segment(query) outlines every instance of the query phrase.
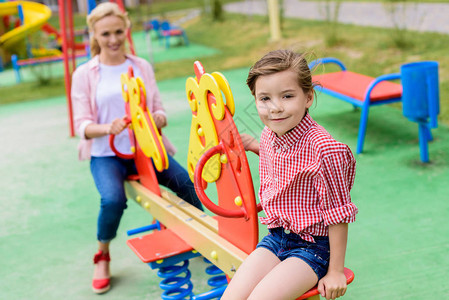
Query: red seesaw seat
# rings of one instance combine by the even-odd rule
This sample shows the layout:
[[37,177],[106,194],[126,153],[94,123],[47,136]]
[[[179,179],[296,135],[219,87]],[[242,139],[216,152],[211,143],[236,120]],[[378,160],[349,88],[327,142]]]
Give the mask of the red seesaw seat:
[[[315,299],[313,298],[310,298],[315,296],[317,297],[316,299],[319,299],[319,293],[317,289],[317,286],[314,287],[300,297],[295,300],[311,299]],[[344,271],[344,273],[347,279],[347,284],[349,284],[353,281],[355,276],[354,275],[353,271],[347,268],[345,268]]]
[[151,263],[195,250],[169,229],[165,229],[160,231],[155,231],[149,234],[127,240],[127,244],[138,257],[145,263]]

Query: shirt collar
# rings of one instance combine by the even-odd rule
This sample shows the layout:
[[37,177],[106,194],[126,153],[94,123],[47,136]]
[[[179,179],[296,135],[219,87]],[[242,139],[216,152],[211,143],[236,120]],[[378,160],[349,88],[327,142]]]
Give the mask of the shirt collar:
[[[90,70],[91,69],[98,69],[100,64],[99,59],[99,55],[97,55],[94,57],[88,62]],[[125,53],[125,57],[128,59],[132,59],[132,58],[129,54]]]
[[270,130],[271,132],[270,140],[272,141],[272,146],[275,148],[282,147],[286,149],[290,148],[293,145],[299,140],[302,136],[315,122],[310,115],[307,113],[297,126],[285,134],[278,138],[274,132]]

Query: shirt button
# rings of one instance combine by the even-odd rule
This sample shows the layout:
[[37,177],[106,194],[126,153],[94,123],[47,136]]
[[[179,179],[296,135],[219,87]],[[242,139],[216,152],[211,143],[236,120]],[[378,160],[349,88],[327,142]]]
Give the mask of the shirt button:
[[277,153],[281,152],[281,149],[279,148],[277,149],[276,150]]
[[284,145],[284,147],[283,145],[284,149],[288,149],[288,145]]
[[286,234],[290,234],[292,232],[288,229],[284,229],[284,233]]

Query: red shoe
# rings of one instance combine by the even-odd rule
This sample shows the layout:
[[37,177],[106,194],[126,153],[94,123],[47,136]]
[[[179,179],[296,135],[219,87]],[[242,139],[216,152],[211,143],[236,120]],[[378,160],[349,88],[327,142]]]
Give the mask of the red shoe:
[[[92,288],[95,293],[99,294],[104,293],[110,289],[110,278],[103,278],[101,279],[93,279],[92,284]],[[109,253],[103,253],[100,249],[94,256],[93,260],[94,264],[96,264],[100,261],[104,260],[105,261],[110,262],[110,258]]]

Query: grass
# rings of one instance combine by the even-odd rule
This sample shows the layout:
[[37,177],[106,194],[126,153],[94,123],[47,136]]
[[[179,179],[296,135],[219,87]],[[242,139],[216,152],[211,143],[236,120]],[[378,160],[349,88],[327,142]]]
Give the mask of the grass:
[[[208,71],[220,71],[242,67],[248,67],[267,51],[280,48],[290,48],[301,52],[306,51],[312,53],[314,57],[332,56],[341,59],[350,70],[373,76],[398,72],[400,65],[407,62],[427,60],[437,60],[440,64],[440,95],[441,107],[440,120],[449,124],[449,75],[447,50],[449,46],[449,36],[436,33],[423,33],[415,32],[409,35],[409,46],[404,49],[400,49],[395,46],[391,37],[395,29],[383,29],[340,24],[338,28],[339,42],[330,47],[325,44],[325,34],[328,28],[325,22],[290,19],[285,19],[283,23],[283,40],[276,43],[269,42],[269,30],[267,17],[247,16],[232,14],[225,14],[225,22],[214,22],[204,15],[183,25],[191,42],[218,49],[220,53],[200,59]],[[38,86],[32,83],[25,83],[10,87],[0,87],[0,95],[12,95],[7,99],[1,96],[0,103],[14,102],[65,94],[62,79],[55,78],[46,86]],[[156,63],[155,68],[157,79],[161,80],[178,77],[192,76],[192,59],[179,60]],[[168,1],[164,7],[159,1],[152,7],[153,11],[168,11],[173,8],[191,8],[205,1]],[[135,11],[131,11],[130,16],[137,24],[138,15]],[[80,22],[81,17],[77,16],[75,23]]]

